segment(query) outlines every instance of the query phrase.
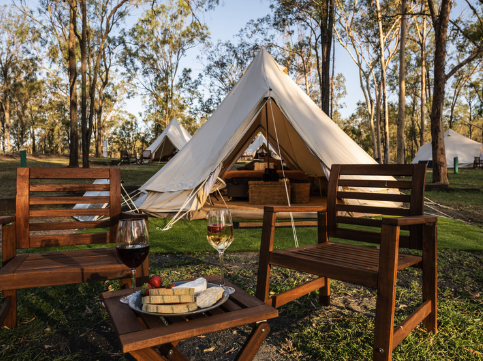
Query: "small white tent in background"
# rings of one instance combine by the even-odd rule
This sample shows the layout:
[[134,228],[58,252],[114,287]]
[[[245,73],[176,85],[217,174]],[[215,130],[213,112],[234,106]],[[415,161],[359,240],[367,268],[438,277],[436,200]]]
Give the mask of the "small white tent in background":
[[[266,152],[267,150],[267,143],[266,139],[263,135],[263,134],[259,133],[259,134],[255,139],[251,145],[246,149],[244,153],[245,155],[253,158],[255,157],[257,152],[262,148],[264,148]],[[274,148],[270,145],[269,144],[269,148],[271,153],[271,157],[277,159],[278,157]]]
[[[450,168],[454,168],[454,158],[458,156],[458,168],[469,168],[473,166],[474,161],[474,157],[483,157],[483,144],[472,140],[458,133],[451,129],[448,129],[444,134],[444,139],[447,167]],[[430,142],[420,147],[415,157],[411,163],[416,164],[423,161],[426,162],[432,160],[432,149],[431,142]]]
[[180,124],[174,116],[173,118],[166,128],[161,134],[145,151],[150,151],[151,161],[158,161],[158,162],[173,156],[189,142],[191,138],[191,136],[181,124]]
[[162,213],[183,211],[190,212],[189,218],[202,208],[217,178],[229,170],[258,133],[266,134],[268,129],[270,144],[277,145],[276,150],[280,147],[281,157],[290,169],[301,170],[308,174],[329,178],[331,164],[376,164],[374,160],[326,115],[283,70],[263,47],[256,56],[241,78],[222,102],[218,108],[180,152],[139,189],[145,193],[135,202],[139,209],[152,213]]

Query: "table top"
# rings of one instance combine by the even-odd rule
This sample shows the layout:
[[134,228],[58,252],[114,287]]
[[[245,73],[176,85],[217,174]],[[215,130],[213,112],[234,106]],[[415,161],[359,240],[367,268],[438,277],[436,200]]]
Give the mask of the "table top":
[[[123,353],[129,352],[193,337],[274,318],[278,316],[278,311],[236,286],[225,280],[226,285],[235,287],[235,293],[231,294],[228,300],[219,307],[206,312],[187,316],[168,316],[162,317],[135,312],[130,306],[119,301],[121,297],[132,292],[131,288],[118,291],[106,292],[102,294],[103,300],[121,344]],[[206,276],[208,282],[219,280],[219,276]],[[147,328],[143,327],[141,320]]]

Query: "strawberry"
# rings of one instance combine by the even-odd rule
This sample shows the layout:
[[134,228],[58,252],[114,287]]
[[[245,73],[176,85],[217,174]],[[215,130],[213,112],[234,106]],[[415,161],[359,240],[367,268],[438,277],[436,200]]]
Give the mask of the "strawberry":
[[152,276],[149,280],[149,284],[154,288],[158,288],[161,287],[161,278],[158,276]]
[[169,285],[164,288],[170,289],[175,287],[177,286],[173,283]]
[[143,296],[148,296],[149,294],[149,290],[154,288],[153,287],[151,284],[147,283],[145,283],[142,287],[140,293]]
[[221,233],[225,228],[222,224],[218,223],[215,223],[211,225],[208,225],[207,230],[211,233]]

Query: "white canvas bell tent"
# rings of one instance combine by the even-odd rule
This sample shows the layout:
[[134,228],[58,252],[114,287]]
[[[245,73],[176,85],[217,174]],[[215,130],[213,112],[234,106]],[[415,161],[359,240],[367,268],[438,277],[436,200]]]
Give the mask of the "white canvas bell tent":
[[187,131],[178,121],[174,116],[166,128],[161,134],[146,150],[151,151],[151,161],[161,161],[164,157],[168,157],[174,154],[185,146],[191,139],[191,135]]
[[[451,129],[444,132],[444,139],[446,158],[447,168],[454,168],[454,158],[458,156],[458,168],[469,168],[473,166],[474,161],[474,157],[483,157],[483,144],[472,140],[458,133]],[[412,162],[413,164],[417,164],[421,161],[428,161],[432,160],[432,146],[430,142],[420,147],[415,157]]]
[[331,120],[302,90],[282,69],[263,47],[259,52],[241,78],[213,114],[179,153],[139,189],[146,193],[135,202],[138,208],[149,213],[186,211],[193,213],[202,208],[211,189],[217,178],[228,171],[258,133],[267,134],[268,127],[269,140],[290,169],[303,171],[311,175],[329,176],[331,164],[376,164],[375,160],[362,149]]
[[[250,145],[244,152],[244,154],[251,157],[255,157],[257,152],[263,147],[266,152],[267,150],[267,143],[266,139],[263,135],[263,134],[259,133],[257,137],[255,139]],[[269,148],[271,153],[271,157],[276,158],[278,158],[278,155],[276,153],[275,149],[269,143]]]

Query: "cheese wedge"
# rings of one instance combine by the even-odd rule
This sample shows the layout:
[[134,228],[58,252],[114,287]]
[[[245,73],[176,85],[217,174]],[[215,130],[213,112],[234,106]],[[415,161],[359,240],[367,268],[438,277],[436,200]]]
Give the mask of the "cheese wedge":
[[191,303],[175,304],[163,304],[161,305],[143,304],[142,310],[146,312],[163,313],[167,314],[172,313],[183,313],[187,312],[194,311],[198,308],[196,302],[189,302]]
[[194,295],[196,289],[192,288],[179,288],[181,289],[174,288],[170,289],[162,288],[157,288],[155,289],[150,289],[149,292],[149,296],[165,296],[186,295]]
[[194,288],[195,295],[207,289],[207,281],[206,279],[201,277],[193,281],[187,282],[173,288],[174,289]]
[[148,296],[142,297],[142,303],[145,304],[169,304],[184,303],[188,303],[195,302],[195,299],[194,294],[188,295],[190,294],[186,294],[182,295],[172,295]]

